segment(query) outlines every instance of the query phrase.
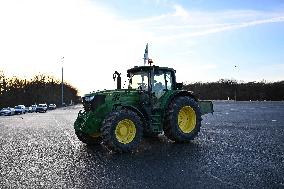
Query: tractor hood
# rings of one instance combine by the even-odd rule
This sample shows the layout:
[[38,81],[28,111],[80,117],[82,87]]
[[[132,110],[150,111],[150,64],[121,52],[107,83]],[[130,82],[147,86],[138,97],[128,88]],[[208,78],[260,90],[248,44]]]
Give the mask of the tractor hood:
[[133,89],[121,89],[117,90],[107,90],[99,91],[92,93],[84,95],[83,100],[84,107],[86,111],[94,110],[103,105],[111,106],[118,105],[137,103],[139,97],[138,93],[142,92],[141,91]]
[[122,95],[125,94],[133,94],[133,93],[137,94],[139,90],[131,89],[117,89],[115,90],[105,90],[94,92],[87,94],[84,95],[83,99],[85,99],[90,100],[87,98],[91,98],[98,95],[113,96],[111,95],[118,94]]

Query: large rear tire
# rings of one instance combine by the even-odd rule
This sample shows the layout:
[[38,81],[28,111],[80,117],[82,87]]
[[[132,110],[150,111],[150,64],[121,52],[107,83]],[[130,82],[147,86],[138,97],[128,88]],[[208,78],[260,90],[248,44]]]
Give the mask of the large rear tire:
[[166,118],[164,130],[166,136],[170,139],[177,142],[187,142],[194,139],[197,135],[200,130],[201,122],[202,119],[200,109],[197,103],[193,98],[187,97],[178,97],[172,101],[169,106],[166,114]]
[[105,119],[103,122],[101,130],[103,141],[106,146],[115,151],[120,152],[127,152],[132,151],[137,148],[142,138],[143,132],[142,122],[139,116],[134,112],[130,110],[122,109],[123,110],[115,111],[111,112]]

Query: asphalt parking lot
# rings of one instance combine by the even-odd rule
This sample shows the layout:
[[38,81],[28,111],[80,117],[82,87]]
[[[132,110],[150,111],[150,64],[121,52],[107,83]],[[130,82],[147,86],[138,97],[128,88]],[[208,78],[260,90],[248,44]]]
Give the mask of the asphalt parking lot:
[[76,137],[73,130],[73,123],[81,107],[77,106],[69,108],[50,111],[46,113],[34,113],[22,115],[0,117],[0,188],[227,188],[284,188],[284,102],[229,102],[215,101],[214,106],[215,111],[214,115],[207,115],[203,117],[201,132],[195,140],[188,144],[175,144],[163,136],[155,139],[144,139],[136,153],[126,154],[116,154],[101,146],[90,148],[80,142]]

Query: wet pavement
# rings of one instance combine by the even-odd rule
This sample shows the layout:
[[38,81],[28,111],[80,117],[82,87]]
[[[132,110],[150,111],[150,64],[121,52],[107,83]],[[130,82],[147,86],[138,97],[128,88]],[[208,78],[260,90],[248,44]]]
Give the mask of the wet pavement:
[[72,126],[80,107],[53,110],[46,113],[33,113],[8,117],[0,116],[0,188],[227,188],[284,188],[284,102],[229,102],[215,101],[214,105],[215,111],[214,115],[207,115],[203,117],[201,132],[195,140],[188,144],[175,144],[162,135],[155,139],[144,139],[137,152],[129,154],[116,154],[101,146],[90,148],[78,141],[74,133]]

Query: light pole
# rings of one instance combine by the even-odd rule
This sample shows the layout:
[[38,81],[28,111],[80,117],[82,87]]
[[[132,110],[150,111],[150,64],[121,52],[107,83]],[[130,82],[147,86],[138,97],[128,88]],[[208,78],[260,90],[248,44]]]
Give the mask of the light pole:
[[62,76],[61,89],[61,102],[63,103],[61,103],[63,107],[64,103],[64,88],[63,75],[63,68],[64,58],[63,56],[61,60],[62,64]]
[[4,82],[0,81],[0,94],[2,94],[2,86]]
[[[237,78],[236,80],[235,89],[235,93],[234,98],[235,96],[235,101],[237,101]],[[235,73],[237,73],[237,66],[235,64],[234,69],[235,67]]]

